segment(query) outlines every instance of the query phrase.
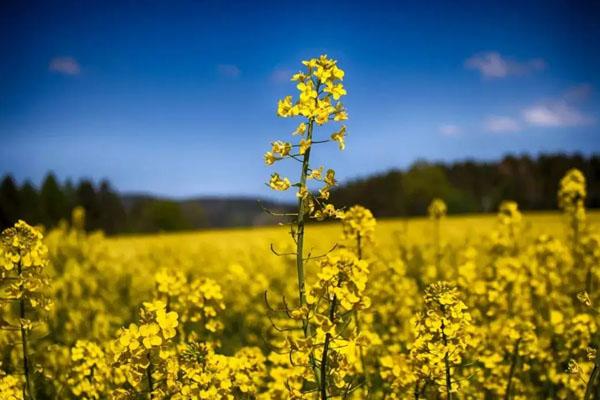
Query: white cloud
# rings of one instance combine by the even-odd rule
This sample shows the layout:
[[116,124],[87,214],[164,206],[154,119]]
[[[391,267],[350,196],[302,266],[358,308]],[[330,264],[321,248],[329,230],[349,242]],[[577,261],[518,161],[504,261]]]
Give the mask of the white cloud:
[[459,135],[462,133],[462,129],[458,126],[454,124],[443,124],[438,127],[439,131],[442,135],[450,137],[454,137]]
[[482,77],[492,79],[504,78],[510,75],[524,75],[536,71],[543,70],[546,66],[544,60],[537,58],[521,62],[507,58],[496,52],[483,52],[472,56],[465,61],[465,68],[479,71]]
[[81,66],[75,58],[71,57],[55,57],[50,60],[49,67],[49,71],[57,73],[67,75],[79,75],[81,72]]
[[592,124],[595,120],[591,117],[586,115],[563,100],[556,102],[544,104],[540,104],[532,106],[523,110],[523,117],[526,122],[533,126],[550,127],[561,127],[578,126]]
[[521,129],[520,123],[515,119],[510,117],[504,116],[499,116],[493,115],[486,118],[484,122],[484,127],[486,131],[494,133],[499,133],[516,132]]
[[221,64],[217,65],[217,72],[222,76],[227,78],[234,79],[238,78],[241,74],[241,71],[239,67],[235,65],[231,64]]
[[274,83],[282,83],[289,82],[291,78],[294,73],[291,69],[281,68],[277,68],[271,73],[270,77],[270,81]]

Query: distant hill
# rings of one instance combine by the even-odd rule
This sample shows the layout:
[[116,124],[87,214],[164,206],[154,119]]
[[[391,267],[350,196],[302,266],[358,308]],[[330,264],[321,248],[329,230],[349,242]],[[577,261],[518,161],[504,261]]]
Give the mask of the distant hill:
[[179,205],[181,216],[188,224],[184,227],[189,229],[268,225],[277,223],[277,219],[264,211],[261,207],[277,212],[289,211],[292,206],[288,204],[278,203],[268,200],[246,197],[218,197],[210,196],[179,200],[174,200],[146,195],[126,194],[121,196],[126,213],[133,216],[139,214],[138,210],[146,207],[151,202],[171,202]]

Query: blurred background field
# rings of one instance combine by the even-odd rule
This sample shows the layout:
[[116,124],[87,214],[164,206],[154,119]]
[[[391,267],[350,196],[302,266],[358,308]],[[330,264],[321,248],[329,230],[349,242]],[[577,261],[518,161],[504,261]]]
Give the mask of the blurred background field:
[[[124,257],[137,249],[150,251],[154,248],[168,248],[175,252],[181,248],[194,249],[199,259],[198,266],[202,265],[202,254],[211,253],[213,249],[221,249],[221,259],[227,259],[232,256],[238,257],[242,260],[252,254],[258,257],[268,257],[273,254],[268,252],[271,243],[278,243],[289,240],[289,230],[281,225],[271,227],[254,227],[206,230],[197,232],[185,232],[154,234],[129,234],[111,237],[106,239],[116,251],[122,252]],[[426,217],[379,219],[375,236],[377,245],[383,247],[392,246],[400,241],[404,244],[427,245],[432,239],[432,222]],[[444,240],[455,243],[477,241],[489,234],[496,228],[497,218],[495,214],[449,215],[442,225],[441,230]],[[523,217],[524,232],[535,237],[545,233],[564,240],[568,233],[568,228],[565,224],[564,216],[558,212],[526,212]],[[334,223],[324,223],[316,225],[308,225],[307,230],[307,241],[310,246],[321,252],[332,247],[341,234],[342,226]],[[600,211],[593,210],[588,213],[590,227],[597,230],[600,223]]]

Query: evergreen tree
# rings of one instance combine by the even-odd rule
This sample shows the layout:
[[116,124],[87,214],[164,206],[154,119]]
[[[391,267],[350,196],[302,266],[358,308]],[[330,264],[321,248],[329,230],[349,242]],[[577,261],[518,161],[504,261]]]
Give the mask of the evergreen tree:
[[19,217],[32,224],[37,224],[41,223],[40,200],[39,195],[37,191],[30,181],[25,181],[20,189],[19,198],[21,213]]
[[40,193],[40,211],[41,213],[40,222],[47,227],[54,227],[61,219],[65,219],[69,217],[69,213],[68,202],[54,174],[49,172],[44,181]]
[[0,225],[4,227],[12,225],[18,220],[21,212],[19,208],[19,192],[16,184],[11,175],[7,175],[0,184]]
[[102,229],[108,234],[113,234],[124,230],[126,226],[126,213],[121,200],[117,193],[112,190],[110,184],[107,180],[103,180],[100,185],[98,193],[99,208],[101,213],[99,222]]
[[101,217],[102,213],[100,209],[100,205],[94,185],[90,180],[84,179],[79,182],[76,191],[76,204],[83,207],[86,211],[86,230],[94,230],[101,229]]

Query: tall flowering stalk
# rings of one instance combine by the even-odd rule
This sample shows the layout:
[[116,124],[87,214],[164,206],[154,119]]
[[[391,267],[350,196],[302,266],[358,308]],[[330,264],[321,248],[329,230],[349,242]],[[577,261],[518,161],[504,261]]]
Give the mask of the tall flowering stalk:
[[374,233],[376,224],[376,220],[370,210],[359,205],[355,205],[347,210],[344,214],[342,221],[344,239],[355,242],[356,249],[356,253],[359,259],[363,259],[363,249],[365,245],[373,242],[374,238]]
[[2,303],[18,303],[17,323],[13,324],[8,321],[2,321],[5,328],[18,330],[21,336],[23,372],[25,379],[23,390],[23,399],[33,399],[35,395],[33,387],[32,364],[30,357],[29,340],[29,335],[35,324],[34,319],[40,311],[49,311],[51,303],[47,295],[49,281],[45,275],[45,270],[48,263],[47,248],[42,241],[43,237],[41,232],[30,226],[25,221],[18,221],[14,226],[3,231],[0,237],[0,298]]
[[[577,169],[570,169],[561,180],[558,193],[558,201],[559,207],[565,214],[569,221],[571,245],[572,253],[576,263],[579,267],[581,263],[581,258],[579,253],[582,236],[583,235],[586,221],[585,200],[587,194],[585,176]],[[589,294],[592,289],[592,275],[591,270],[588,270],[586,276],[586,289]]]
[[453,370],[462,363],[462,357],[466,350],[471,344],[472,337],[471,318],[466,306],[460,299],[456,288],[445,282],[438,282],[428,286],[425,292],[425,310],[417,316],[415,328],[416,338],[412,346],[410,354],[419,379],[435,384],[441,391],[445,391],[446,398],[450,400],[458,389],[458,383],[453,376]]
[[[376,221],[370,210],[359,205],[355,205],[346,211],[342,219],[343,235],[344,239],[355,243],[356,254],[359,260],[363,259],[365,246],[373,243]],[[366,392],[368,393],[371,385],[364,354],[363,348],[359,346],[359,351],[362,370],[365,380]],[[354,316],[357,333],[361,333],[361,323],[358,310],[354,310]]]
[[[592,256],[597,253],[599,239],[586,230],[586,218],[585,201],[587,194],[585,177],[582,172],[575,168],[568,171],[561,180],[558,193],[558,200],[559,206],[568,217],[570,229],[571,249],[575,263],[575,268],[585,268],[585,290],[578,295],[580,301],[590,307],[591,303],[590,297],[595,298],[593,291],[593,267],[597,265],[597,257]],[[600,352],[593,348],[588,356],[589,361],[593,361],[593,368],[587,381],[584,400],[592,398],[600,372]]]
[[[303,119],[292,134],[300,139],[297,143],[282,141],[273,141],[271,150],[264,155],[267,166],[284,159],[292,159],[301,163],[300,178],[293,186],[297,187],[298,208],[296,213],[295,230],[291,231],[296,244],[296,262],[298,281],[299,301],[301,306],[305,304],[306,298],[304,267],[304,236],[306,217],[320,219],[338,216],[338,211],[330,204],[326,203],[329,198],[329,191],[336,183],[334,170],[330,169],[323,175],[323,167],[313,168],[309,165],[312,145],[328,142],[332,140],[337,142],[341,151],[345,148],[346,128],[343,124],[339,130],[330,135],[330,139],[322,140],[315,140],[316,134],[315,128],[333,121],[340,122],[347,119],[347,112],[339,99],[347,93],[343,86],[344,71],[339,68],[336,61],[323,56],[302,62],[305,67],[303,71],[294,74],[291,80],[297,82],[298,98],[294,101],[291,95],[279,101],[277,115],[284,118],[298,117]],[[269,182],[271,189],[279,191],[288,190],[291,186],[289,178],[283,178],[277,173],[273,173]],[[308,188],[308,180],[322,181],[324,185],[315,196]],[[308,328],[305,323],[304,330]]]
[[[296,246],[295,256],[296,260],[298,295],[300,308],[306,307],[306,288],[304,243],[305,225],[308,218],[319,220],[341,216],[341,212],[328,202],[331,188],[336,185],[335,172],[332,168],[324,172],[324,167],[313,168],[309,162],[313,145],[336,141],[341,151],[345,148],[346,127],[342,125],[326,139],[317,138],[316,128],[321,127],[331,122],[340,122],[347,119],[347,113],[340,99],[347,93],[343,86],[344,71],[339,68],[336,61],[324,55],[303,62],[304,70],[293,75],[292,79],[300,93],[295,101],[291,95],[279,101],[277,115],[286,118],[297,117],[302,119],[291,136],[299,138],[295,142],[273,141],[271,150],[264,154],[264,160],[268,166],[285,159],[295,160],[301,164],[299,181],[292,185],[288,177],[282,177],[276,172],[272,174],[269,183],[270,188],[277,191],[286,191],[292,186],[297,188],[298,207],[296,212],[290,215],[296,218],[291,222],[291,234]],[[311,337],[311,328],[306,314],[302,319],[304,337]],[[322,186],[315,194],[309,187],[309,181],[323,182]],[[316,370],[316,363],[313,357],[312,363]]]
[[[315,327],[315,332],[308,340],[303,348],[298,348],[298,352],[304,356],[314,354],[319,371],[318,387],[320,399],[324,400],[331,397],[346,397],[361,384],[356,380],[359,370],[361,349],[368,344],[368,340],[355,329],[347,329],[354,315],[370,306],[370,299],[365,293],[369,270],[367,261],[358,259],[353,252],[342,249],[328,255],[320,263],[319,280],[312,286],[307,296],[309,323]],[[298,347],[293,345],[292,351]]]
[[506,242],[511,247],[510,252],[513,256],[517,255],[519,250],[518,246],[519,246],[518,236],[522,219],[522,215],[516,202],[507,200],[501,202],[498,213],[498,219],[501,229],[500,234],[504,236]]

